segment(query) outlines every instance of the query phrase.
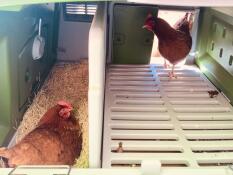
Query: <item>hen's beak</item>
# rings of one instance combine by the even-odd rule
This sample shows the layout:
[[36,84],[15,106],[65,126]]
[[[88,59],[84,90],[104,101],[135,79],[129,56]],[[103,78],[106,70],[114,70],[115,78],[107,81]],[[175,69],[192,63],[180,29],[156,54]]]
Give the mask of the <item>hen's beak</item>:
[[145,25],[141,28],[145,29],[148,29],[148,25]]

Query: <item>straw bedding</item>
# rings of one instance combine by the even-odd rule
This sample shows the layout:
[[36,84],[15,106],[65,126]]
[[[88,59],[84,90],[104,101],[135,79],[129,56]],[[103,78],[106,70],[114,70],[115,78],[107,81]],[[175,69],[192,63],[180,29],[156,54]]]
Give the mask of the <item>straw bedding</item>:
[[75,115],[79,120],[83,135],[83,142],[82,151],[80,157],[76,161],[75,167],[84,168],[88,168],[88,122],[87,107],[88,75],[88,64],[87,59],[83,59],[78,63],[57,63],[53,68],[50,74],[45,82],[43,86],[34,99],[32,103],[26,112],[22,121],[17,131],[16,138],[16,143],[20,140],[27,134],[35,128],[39,120],[48,109],[56,104],[60,100],[65,100],[69,102],[74,106],[75,110]]

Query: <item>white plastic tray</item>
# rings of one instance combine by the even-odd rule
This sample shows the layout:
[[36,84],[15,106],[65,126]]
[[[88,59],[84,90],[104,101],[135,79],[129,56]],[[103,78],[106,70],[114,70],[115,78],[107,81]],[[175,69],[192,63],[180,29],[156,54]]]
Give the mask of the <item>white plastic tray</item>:
[[[140,166],[142,160],[153,159],[161,161],[163,167],[196,168],[205,167],[212,168],[216,168],[220,166],[227,166],[233,164],[233,116],[232,107],[224,96],[221,94],[214,98],[209,98],[208,90],[215,90],[215,88],[197,68],[185,66],[176,68],[177,79],[168,79],[168,69],[164,69],[161,65],[110,65],[107,70],[107,75],[105,93],[104,137],[103,146],[103,159],[102,164],[104,168],[117,167],[122,168]],[[123,153],[116,152],[120,142],[123,144]]]

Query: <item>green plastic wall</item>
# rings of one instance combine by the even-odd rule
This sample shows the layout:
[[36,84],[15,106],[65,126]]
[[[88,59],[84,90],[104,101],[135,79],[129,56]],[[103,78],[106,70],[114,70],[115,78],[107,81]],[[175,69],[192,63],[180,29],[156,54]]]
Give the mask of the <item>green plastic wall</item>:
[[142,28],[142,27],[149,12],[153,13],[156,17],[158,10],[155,6],[132,5],[130,4],[115,4],[113,11],[113,40],[112,53],[113,63],[120,64],[149,64],[150,62],[151,53],[153,42],[154,34],[147,30]]
[[[52,65],[55,61],[56,57],[56,50],[53,45],[56,45],[58,30],[58,22],[59,17],[54,8],[49,8],[45,5],[26,5],[28,6],[18,7],[19,11],[0,11],[0,65],[0,132],[0,144],[8,142],[7,137],[13,133],[13,128],[15,128],[21,119],[24,112],[33,96],[40,87],[50,70]],[[45,48],[45,54],[41,59],[36,61],[32,59],[32,46],[34,39],[38,32],[38,28],[37,26],[39,18],[42,18],[42,35],[45,39],[46,43]]]
[[[200,23],[199,28],[198,43],[197,48],[198,52],[197,63],[201,69],[212,82],[228,97],[231,102],[233,102],[233,42],[233,16],[227,13],[223,13],[216,9],[206,8],[201,10]],[[227,11],[233,11],[233,7],[224,9]]]

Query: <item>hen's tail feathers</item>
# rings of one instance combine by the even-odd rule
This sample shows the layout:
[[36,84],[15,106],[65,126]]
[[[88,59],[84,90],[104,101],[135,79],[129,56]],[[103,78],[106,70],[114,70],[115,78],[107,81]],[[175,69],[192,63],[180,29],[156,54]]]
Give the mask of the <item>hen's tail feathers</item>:
[[196,15],[192,12],[191,11],[189,18],[188,23],[189,21],[189,25],[190,31],[192,28],[194,20],[194,15]]
[[185,17],[183,17],[176,22],[173,27],[174,29],[179,30],[180,30],[181,26],[187,21],[188,21],[189,14],[187,11],[184,16]]
[[183,19],[186,20],[188,19],[189,13],[187,11]]

